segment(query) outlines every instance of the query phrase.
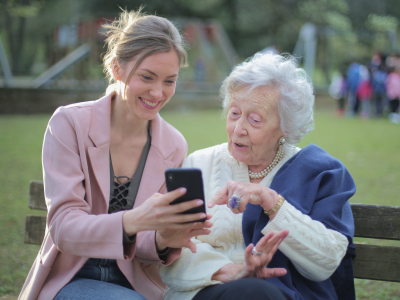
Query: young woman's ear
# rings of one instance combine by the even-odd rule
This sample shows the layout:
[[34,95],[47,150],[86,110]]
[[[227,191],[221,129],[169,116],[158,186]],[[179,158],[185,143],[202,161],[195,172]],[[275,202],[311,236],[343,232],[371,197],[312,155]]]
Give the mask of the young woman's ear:
[[120,81],[121,79],[119,72],[120,72],[120,67],[116,59],[114,59],[112,65],[112,69],[113,75],[115,80]]

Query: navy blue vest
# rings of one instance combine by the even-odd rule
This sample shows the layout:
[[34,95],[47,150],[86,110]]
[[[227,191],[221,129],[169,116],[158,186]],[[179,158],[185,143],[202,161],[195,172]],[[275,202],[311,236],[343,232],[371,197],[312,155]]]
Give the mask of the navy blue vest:
[[[337,270],[329,279],[319,282],[308,280],[299,273],[288,258],[278,250],[269,264],[268,268],[282,267],[287,269],[287,273],[284,277],[266,279],[288,293],[295,300],[355,300],[355,295],[352,260],[355,256],[355,248],[353,243],[354,229],[354,220],[348,199],[353,196],[356,190],[355,183],[344,165],[319,147],[311,144],[300,151],[282,166],[273,179],[270,188],[282,195],[288,202],[303,213],[308,215],[314,220],[322,222],[327,228],[335,230],[346,236],[349,241],[349,246],[346,254]],[[251,243],[256,244],[262,236],[261,230],[265,227],[269,220],[268,216],[264,213],[260,206],[249,204],[243,214],[242,228],[246,246]]]

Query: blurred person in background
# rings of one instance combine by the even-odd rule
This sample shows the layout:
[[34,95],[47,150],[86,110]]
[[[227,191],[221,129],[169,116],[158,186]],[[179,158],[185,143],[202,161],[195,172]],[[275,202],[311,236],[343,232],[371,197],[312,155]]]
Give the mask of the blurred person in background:
[[361,78],[362,76],[361,71],[362,73],[362,67],[360,63],[355,59],[353,59],[351,64],[349,65],[346,78],[347,82],[346,86],[347,90],[347,97],[348,109],[347,114],[351,116],[353,116],[357,114],[359,109],[359,100],[357,96],[357,91],[358,87],[362,80]]
[[373,95],[373,91],[371,83],[370,75],[368,75],[368,77],[363,79],[360,83],[357,89],[356,95],[358,100],[360,101],[360,105],[361,109],[360,116],[364,118],[369,118],[370,116],[370,103],[372,99]]
[[380,65],[384,64],[385,63],[385,59],[383,54],[379,51],[378,51],[374,53],[368,66],[368,67],[372,72],[378,69]]
[[185,223],[207,217],[203,214],[179,214],[188,209],[203,205],[201,199],[174,205],[168,204],[185,193],[185,188],[166,193],[164,174],[165,169],[180,166],[186,156],[187,146],[185,139],[177,130],[163,120],[158,113],[174,94],[179,70],[186,64],[187,57],[179,32],[169,20],[156,16],[142,14],[140,10],[131,12],[123,11],[118,20],[111,24],[104,25],[107,37],[108,49],[104,59],[104,68],[110,80],[110,84],[104,97],[98,100],[78,103],[58,108],[50,119],[44,138],[42,162],[43,168],[45,198],[48,210],[46,231],[42,246],[20,294],[19,299],[137,299],[161,299],[165,288],[158,272],[158,266],[171,264],[179,255],[183,246],[195,252],[196,246],[190,241],[191,237],[209,233],[210,222],[198,223]]
[[341,70],[341,74],[335,74],[329,87],[329,93],[331,97],[337,99],[337,105],[336,112],[335,110],[337,116],[341,117],[344,115],[345,111],[345,101],[347,97],[346,78],[346,66],[342,66]]
[[388,117],[391,122],[396,124],[400,124],[399,100],[400,98],[400,69],[398,69],[394,67],[393,66],[390,70],[386,80],[386,88],[389,107],[389,115]]
[[208,212],[212,214],[211,220],[214,224],[209,235],[200,235],[192,239],[197,247],[197,254],[185,248],[180,258],[169,265],[160,267],[160,274],[167,287],[164,300],[215,300],[282,299],[303,300],[316,299],[355,300],[352,260],[355,251],[353,243],[354,225],[349,199],[355,192],[355,183],[343,164],[316,145],[310,145],[302,149],[295,146],[313,127],[314,120],[313,115],[314,97],[312,84],[303,69],[298,68],[295,57],[270,54],[259,54],[234,68],[221,87],[228,139],[227,143],[196,151],[184,161],[183,166],[202,169]]
[[400,70],[400,60],[399,53],[397,52],[393,52],[391,55],[386,58],[385,62],[387,69],[391,69],[393,68],[398,70],[399,72]]
[[382,116],[384,103],[386,98],[386,84],[387,74],[385,66],[383,62],[379,64],[377,68],[374,68],[370,71],[372,71],[371,78],[371,83],[373,92],[373,96],[372,100],[374,108],[374,115],[378,117]]

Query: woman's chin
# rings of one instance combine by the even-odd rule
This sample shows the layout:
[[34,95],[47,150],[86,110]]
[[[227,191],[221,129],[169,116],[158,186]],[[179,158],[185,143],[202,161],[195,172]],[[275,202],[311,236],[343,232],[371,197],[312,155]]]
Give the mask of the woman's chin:
[[247,164],[248,156],[246,154],[239,150],[239,151],[234,148],[233,150],[229,149],[229,151],[235,160],[236,160],[242,163]]

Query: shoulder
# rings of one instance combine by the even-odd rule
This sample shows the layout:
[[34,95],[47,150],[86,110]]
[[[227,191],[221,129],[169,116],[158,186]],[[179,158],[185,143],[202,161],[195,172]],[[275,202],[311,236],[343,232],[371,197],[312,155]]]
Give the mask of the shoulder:
[[352,182],[351,176],[345,166],[340,161],[318,146],[312,144],[305,147],[298,152],[281,167],[275,176],[273,181],[273,185],[291,178],[292,182],[297,182],[298,187],[313,182],[317,185],[320,183],[331,182],[335,181],[340,182],[344,180],[348,180]]
[[311,144],[301,150],[285,163],[275,176],[273,181],[270,187],[282,185],[290,179],[292,186],[296,186],[298,189],[302,189],[306,186],[313,186],[313,188],[318,189],[325,185],[342,188],[344,185],[350,189],[356,188],[351,175],[345,166],[340,161],[318,146]]
[[212,162],[215,158],[222,154],[222,151],[224,144],[220,144],[222,145],[217,145],[195,151],[188,156],[185,162],[190,162],[194,167],[199,164],[208,164]]
[[78,153],[78,145],[79,141],[84,135],[87,136],[90,127],[91,113],[91,106],[88,102],[81,106],[79,103],[58,107],[49,120],[44,138],[43,150],[48,147],[53,147],[57,144],[63,144]]
[[187,153],[187,143],[183,135],[175,128],[164,120],[158,114],[156,118],[152,120],[152,145],[164,158],[176,162],[178,167],[181,165]]
[[186,140],[182,134],[177,129],[167,122],[160,116],[160,124],[163,131],[163,133],[167,134],[172,140],[178,144],[185,143],[186,145]]
[[97,123],[105,124],[105,120],[110,113],[110,103],[111,95],[106,95],[100,99],[93,101],[80,102],[58,107],[50,119],[48,126],[48,131],[55,134],[58,133],[61,139],[65,136],[66,140],[72,138],[73,134],[84,137],[88,136],[91,125],[94,117],[98,121]]
[[53,114],[50,120],[50,122],[55,123],[59,122],[66,121],[72,122],[78,118],[84,118],[82,119],[90,118],[92,108],[95,101],[89,101],[85,102],[81,102],[58,107]]
[[296,155],[294,155],[292,159],[295,160],[299,164],[315,170],[335,169],[336,168],[344,168],[344,165],[336,158],[331,155],[323,149],[316,145],[311,144],[301,149]]
[[200,168],[203,172],[207,172],[211,169],[213,165],[218,164],[221,160],[222,155],[222,151],[224,144],[220,144],[222,145],[218,145],[210,147],[195,151],[188,156],[183,163],[182,167],[189,168]]

